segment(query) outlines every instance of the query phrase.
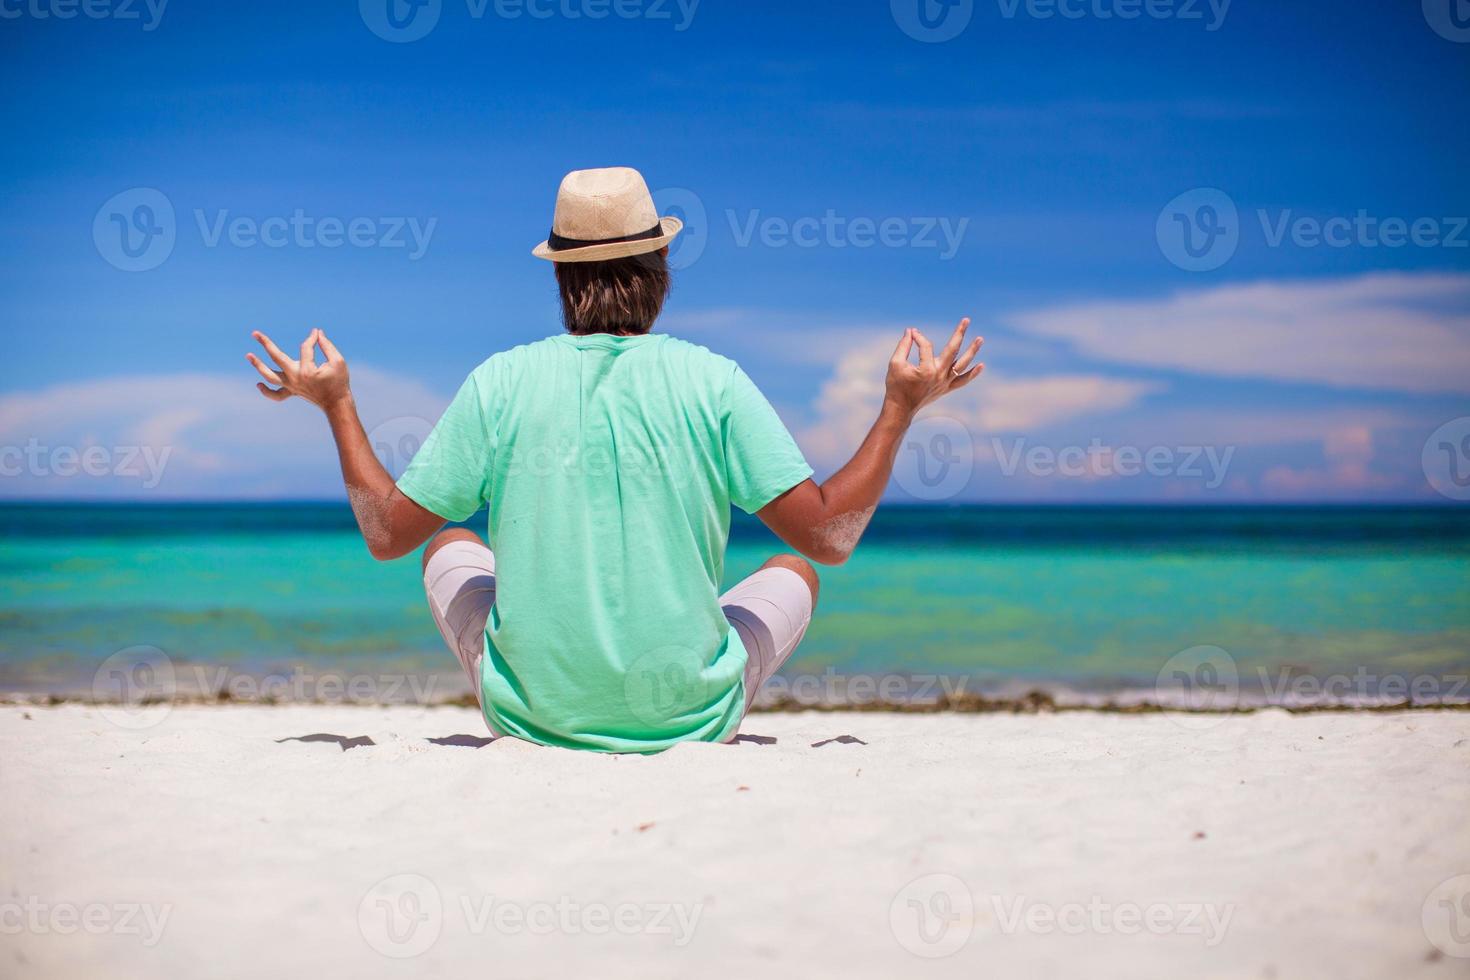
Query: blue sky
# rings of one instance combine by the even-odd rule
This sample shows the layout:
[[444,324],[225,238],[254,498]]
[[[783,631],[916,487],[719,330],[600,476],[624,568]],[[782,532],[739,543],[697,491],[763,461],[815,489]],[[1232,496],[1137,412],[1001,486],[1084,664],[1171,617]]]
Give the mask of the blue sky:
[[[777,405],[820,471],[838,464],[868,420],[885,352],[905,324],[940,332],[967,313],[987,339],[987,380],[915,437],[960,467],[942,486],[901,470],[894,497],[933,500],[1447,500],[1470,490],[1470,382],[1470,126],[1470,31],[1430,3],[1369,4],[1081,0],[988,1],[927,9],[949,41],[918,40],[917,0],[797,4],[719,0],[447,0],[397,11],[417,40],[385,41],[387,0],[306,4],[94,1],[93,13],[62,19],[67,0],[0,0],[1,108],[0,321],[10,342],[0,393],[1,496],[318,497],[338,492],[324,429],[304,406],[257,404],[244,354],[252,327],[288,340],[323,325],[357,368],[366,423],[414,438],[472,366],[496,350],[558,331],[552,274],[528,250],[545,235],[558,177],[577,166],[632,165],[691,223],[663,328],[738,358]],[[122,226],[170,227],[172,249],[131,229],[138,260],[120,251]],[[121,458],[146,445],[165,463],[153,484]],[[79,473],[63,449],[98,449],[93,473]],[[1186,462],[1193,451],[1229,462],[1215,474]],[[1142,473],[1116,465],[1120,453],[1155,459]],[[1046,454],[1087,460],[1061,473]]]

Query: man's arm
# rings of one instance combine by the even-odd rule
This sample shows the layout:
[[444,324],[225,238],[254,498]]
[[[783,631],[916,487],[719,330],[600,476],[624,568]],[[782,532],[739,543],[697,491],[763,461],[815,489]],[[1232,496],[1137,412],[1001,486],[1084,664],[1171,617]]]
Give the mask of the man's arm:
[[[876,422],[851,460],[820,486],[809,478],[757,511],[757,516],[785,542],[816,562],[834,565],[845,562],[858,543],[888,483],[902,439],[920,409],[948,393],[965,386],[984,369],[983,363],[970,367],[984,340],[978,337],[957,360],[970,320],[963,318],[942,350],[936,354],[927,338],[915,328],[907,329],[888,365],[885,400]],[[912,364],[909,359],[916,343],[919,350],[919,364]]]
[[[299,361],[287,357],[269,337],[258,331],[252,334],[275,363],[276,370],[269,369],[253,352],[245,356],[268,383],[256,384],[264,396],[279,402],[296,395],[319,406],[327,417],[337,447],[344,483],[355,516],[370,553],[379,560],[389,560],[411,553],[444,525],[445,520],[402,494],[371,448],[352,398],[347,364],[325,333],[315,329],[302,344]],[[316,346],[320,342],[326,363],[316,364]]]

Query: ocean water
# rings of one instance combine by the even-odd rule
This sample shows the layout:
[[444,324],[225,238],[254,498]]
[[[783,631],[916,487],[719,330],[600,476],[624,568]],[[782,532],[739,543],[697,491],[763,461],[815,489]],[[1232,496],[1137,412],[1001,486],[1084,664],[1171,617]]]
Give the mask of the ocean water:
[[[908,679],[891,693],[922,696],[926,677],[962,678],[970,690],[1001,691],[1038,687],[1096,694],[1150,689],[1179,653],[1209,646],[1224,651],[1243,688],[1291,682],[1307,695],[1328,679],[1369,696],[1383,679],[1432,680],[1428,694],[1470,700],[1470,571],[1470,508],[1033,508],[976,506],[940,508],[884,507],[848,565],[826,570],[817,620],[783,675],[840,683],[853,676]],[[380,565],[367,556],[345,504],[5,506],[0,511],[0,691],[93,691],[99,665],[132,647],[155,648],[196,676],[264,678],[303,672],[454,677],[455,664],[437,636],[422,597],[417,557]],[[738,514],[725,569],[727,586],[754,569],[780,545],[758,522]]]

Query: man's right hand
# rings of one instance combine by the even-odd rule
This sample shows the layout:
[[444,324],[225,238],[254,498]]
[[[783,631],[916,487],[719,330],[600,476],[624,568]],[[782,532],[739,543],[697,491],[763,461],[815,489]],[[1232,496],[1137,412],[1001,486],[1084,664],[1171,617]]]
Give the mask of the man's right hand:
[[[889,363],[886,384],[886,401],[910,419],[922,408],[949,393],[965,386],[983,370],[984,364],[970,365],[983,343],[983,338],[976,338],[957,359],[970,319],[963,318],[944,347],[936,355],[929,340],[917,328],[908,328],[901,339]],[[919,351],[919,362],[915,365],[910,359],[915,344]]]
[[[299,359],[291,359],[264,332],[252,332],[277,367],[273,370],[252,353],[245,356],[267,382],[256,385],[264,396],[278,402],[296,396],[311,402],[324,410],[335,440],[348,499],[370,553],[379,560],[396,559],[416,549],[444,525],[445,520],[402,493],[372,449],[352,399],[347,362],[323,331],[313,329],[301,346]],[[316,363],[317,344],[325,354],[325,363]]]
[[[283,401],[293,396],[298,396],[317,405],[330,415],[335,408],[351,404],[349,373],[345,360],[322,330],[314,329],[302,344],[299,360],[290,358],[262,331],[252,331],[252,337],[260,344],[275,363],[276,369],[269,368],[253,353],[246,354],[247,359],[268,383],[256,383],[263,396],[276,401]],[[318,342],[327,362],[318,365],[315,358]]]

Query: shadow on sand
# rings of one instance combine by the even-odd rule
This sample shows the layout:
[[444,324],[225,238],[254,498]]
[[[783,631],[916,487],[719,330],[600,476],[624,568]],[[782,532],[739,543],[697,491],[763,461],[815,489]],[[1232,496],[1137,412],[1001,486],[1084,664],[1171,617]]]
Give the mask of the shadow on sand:
[[[351,737],[325,733],[316,733],[306,735],[289,737],[276,740],[278,744],[290,741],[311,742],[328,742],[337,744],[344,752],[350,749],[365,746],[373,746],[377,744],[368,736]],[[482,737],[466,734],[458,734],[439,738],[428,738],[429,742],[436,745],[456,747],[481,748],[492,743],[496,739],[489,737]]]
[[[289,737],[276,740],[278,744],[291,741],[308,742],[330,742],[338,745],[344,752],[353,748],[377,745],[368,735],[352,737],[326,733],[315,733],[306,735]],[[433,745],[479,749],[491,744],[497,740],[493,737],[484,737],[467,734],[458,734],[450,736],[426,739]],[[777,737],[741,734],[734,739],[733,744],[773,745],[777,743]],[[813,743],[811,748],[818,748],[831,744],[850,744],[867,745],[865,741],[850,735],[841,735],[836,737]]]

